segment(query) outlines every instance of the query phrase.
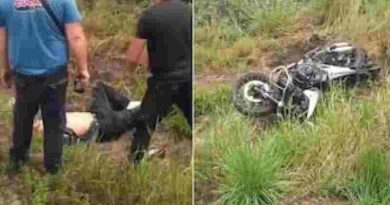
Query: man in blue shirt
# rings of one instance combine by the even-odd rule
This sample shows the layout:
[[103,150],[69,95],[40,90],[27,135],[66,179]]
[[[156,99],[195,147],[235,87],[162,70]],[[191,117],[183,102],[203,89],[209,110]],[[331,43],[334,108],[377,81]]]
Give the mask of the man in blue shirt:
[[[69,48],[74,52],[78,68],[77,77],[86,85],[89,81],[87,58],[87,46],[85,36],[80,22],[81,16],[77,8],[75,0],[0,0],[0,68],[2,72],[2,80],[9,85],[11,81],[11,76],[15,77],[16,99],[14,110],[13,142],[10,151],[10,162],[13,167],[19,169],[21,165],[28,160],[32,134],[33,119],[39,109],[41,109],[44,125],[44,163],[48,173],[56,173],[61,166],[62,146],[62,140],[65,127],[65,108],[67,79],[68,75],[67,68],[69,57]],[[51,15],[48,10],[45,6],[50,7]]]

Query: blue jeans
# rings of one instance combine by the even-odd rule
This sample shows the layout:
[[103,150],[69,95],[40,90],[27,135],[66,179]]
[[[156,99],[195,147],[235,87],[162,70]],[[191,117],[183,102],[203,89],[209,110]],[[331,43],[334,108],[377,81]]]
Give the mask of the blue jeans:
[[15,76],[16,100],[14,107],[13,142],[10,151],[10,157],[11,161],[16,163],[28,161],[30,148],[32,137],[33,124],[34,118],[40,108],[44,125],[44,163],[48,172],[56,172],[60,168],[62,161],[62,155],[63,139],[66,123],[65,106],[67,82],[67,70],[65,67],[48,76],[28,76],[16,73]]

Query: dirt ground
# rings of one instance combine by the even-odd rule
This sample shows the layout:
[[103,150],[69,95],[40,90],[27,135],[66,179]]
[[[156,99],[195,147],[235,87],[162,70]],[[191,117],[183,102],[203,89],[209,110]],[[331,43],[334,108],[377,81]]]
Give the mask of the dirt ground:
[[[276,67],[281,65],[285,65],[296,62],[302,58],[304,54],[317,47],[325,45],[330,37],[326,36],[320,36],[312,31],[308,30],[303,30],[303,31],[293,35],[287,35],[281,40],[282,46],[285,49],[284,52],[276,52],[269,50],[263,53],[265,62],[265,67],[261,67],[254,65],[248,65],[247,72],[260,72],[268,71]],[[208,89],[218,87],[219,84],[230,84],[234,82],[242,73],[236,72],[229,72],[210,72],[196,73],[195,82],[196,88],[206,88]]]

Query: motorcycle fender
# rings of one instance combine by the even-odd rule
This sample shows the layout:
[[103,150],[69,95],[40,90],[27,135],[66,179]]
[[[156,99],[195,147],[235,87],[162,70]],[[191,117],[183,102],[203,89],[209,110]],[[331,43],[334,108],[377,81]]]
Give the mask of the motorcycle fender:
[[329,79],[329,80],[333,80],[339,78],[350,75],[352,75],[356,74],[356,70],[350,68],[344,67],[330,66],[326,66],[321,68],[326,71],[328,73]]
[[139,108],[140,108],[141,104],[141,101],[133,101],[129,103],[126,109],[129,110],[135,110]]
[[309,101],[309,106],[307,115],[307,119],[311,118],[314,113],[316,107],[319,99],[320,93],[321,92],[317,89],[308,89],[310,90],[305,90],[303,91],[304,95],[308,97]]
[[348,42],[341,42],[339,43],[334,43],[333,46],[338,47],[350,46],[352,45]]
[[331,51],[340,53],[353,51],[354,47],[350,46],[345,46],[347,47],[339,47],[331,50]]

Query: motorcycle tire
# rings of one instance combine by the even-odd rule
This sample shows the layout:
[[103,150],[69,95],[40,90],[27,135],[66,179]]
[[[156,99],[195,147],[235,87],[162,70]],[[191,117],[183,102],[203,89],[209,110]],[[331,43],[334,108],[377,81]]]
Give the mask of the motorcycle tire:
[[271,100],[266,98],[262,98],[260,102],[251,102],[245,98],[244,91],[246,85],[252,81],[259,81],[265,84],[267,84],[271,87],[268,76],[264,74],[260,73],[250,72],[252,73],[247,73],[243,75],[238,79],[233,87],[232,100],[234,107],[241,113],[248,116],[255,117],[264,117],[276,112],[277,105]]
[[369,74],[368,79],[374,81],[375,81],[379,80],[381,76],[381,72],[382,68],[378,65],[374,63],[371,59],[368,59],[366,65],[366,69],[368,69],[368,76]]

